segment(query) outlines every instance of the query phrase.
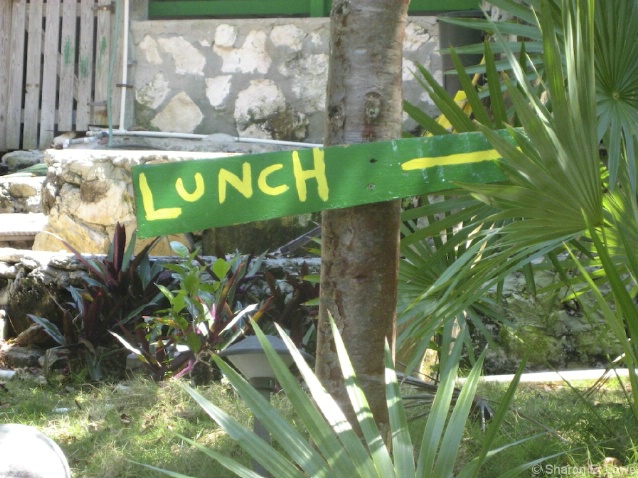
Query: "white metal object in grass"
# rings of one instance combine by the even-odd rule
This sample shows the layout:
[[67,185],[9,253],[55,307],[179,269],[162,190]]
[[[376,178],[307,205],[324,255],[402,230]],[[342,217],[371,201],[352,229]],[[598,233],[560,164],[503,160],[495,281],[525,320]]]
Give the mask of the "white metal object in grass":
[[0,478],[13,478],[17,477],[34,478],[71,478],[71,473],[67,460],[59,446],[51,439],[34,427],[18,424],[2,424],[0,428]]
[[4,370],[0,370],[0,379],[7,380],[11,380],[16,374],[16,372],[12,370],[6,370],[2,369]]
[[[604,378],[613,378],[616,376],[623,378],[630,376],[627,369],[617,369],[613,370],[597,369],[588,369],[586,370],[580,370],[558,371],[523,373],[520,378],[520,383],[533,383],[566,382],[581,380],[598,380]],[[485,382],[508,383],[514,378],[514,374],[506,374],[502,375],[481,376],[481,381]],[[462,377],[457,380],[462,383]]]

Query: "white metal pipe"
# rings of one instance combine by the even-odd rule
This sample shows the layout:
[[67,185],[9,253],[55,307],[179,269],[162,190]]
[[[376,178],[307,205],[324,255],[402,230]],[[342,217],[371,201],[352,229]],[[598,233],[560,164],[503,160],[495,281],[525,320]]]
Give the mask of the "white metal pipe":
[[[601,369],[574,370],[551,372],[535,372],[525,373],[521,375],[520,382],[525,383],[562,382],[567,381],[571,382],[577,380],[599,380],[605,378],[613,379],[617,376],[624,378],[629,377],[629,370],[624,368],[606,370]],[[510,383],[514,377],[513,374],[484,376],[479,379],[483,382]],[[465,378],[456,379],[460,384],[465,383]]]
[[[194,139],[201,140],[205,135],[196,134],[163,132],[151,131],[129,131],[121,129],[112,131],[113,136],[122,136],[145,137],[167,138],[188,139]],[[88,131],[86,135],[95,135],[102,134],[103,131]],[[105,132],[108,136],[108,131],[104,131]]]
[[[151,137],[158,138],[192,139],[201,140],[211,135],[187,133],[164,132],[152,131],[129,131],[120,129],[112,131],[113,136]],[[283,141],[279,140],[254,138],[245,138],[222,134],[218,134],[219,142],[225,142],[223,141],[246,143],[266,144],[306,148],[323,147],[322,144]],[[89,131],[85,134],[89,136],[109,134],[107,130]]]
[[129,0],[124,0],[124,9],[123,32],[123,43],[122,47],[123,51],[122,70],[122,76],[120,117],[119,128],[120,132],[125,130],[125,117],[127,94],[128,68],[128,53],[129,31]]
[[318,144],[298,142],[294,142],[277,140],[267,139],[251,138],[233,137],[237,142],[248,143],[257,143],[264,144],[281,145],[298,147],[302,147],[313,148],[318,147],[320,148],[324,146],[322,144]]
[[87,137],[81,138],[67,139],[63,141],[62,146],[65,149],[69,147],[70,145],[79,144],[86,144],[91,143],[97,140],[99,136],[93,136],[87,135]]

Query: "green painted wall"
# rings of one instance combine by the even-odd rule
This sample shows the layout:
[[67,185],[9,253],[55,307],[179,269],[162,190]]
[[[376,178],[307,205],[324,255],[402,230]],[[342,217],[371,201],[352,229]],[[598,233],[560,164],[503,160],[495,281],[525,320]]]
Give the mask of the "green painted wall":
[[[149,18],[206,17],[279,16],[302,16],[314,17],[329,16],[332,0],[187,0],[150,0],[149,5]],[[445,11],[467,10],[478,9],[480,0],[412,0],[409,9],[410,13],[430,14]]]

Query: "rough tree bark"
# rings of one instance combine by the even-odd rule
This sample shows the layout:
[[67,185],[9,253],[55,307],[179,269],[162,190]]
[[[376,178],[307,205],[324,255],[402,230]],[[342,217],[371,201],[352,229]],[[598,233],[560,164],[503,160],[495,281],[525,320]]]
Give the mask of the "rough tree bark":
[[[386,431],[388,422],[384,386],[384,343],[387,338],[393,345],[396,310],[399,245],[400,201],[393,201],[337,210],[324,211],[322,215],[322,254],[321,293],[316,373],[344,410],[350,410],[328,323],[328,313],[333,316],[341,332],[355,369],[368,398],[377,423]],[[331,14],[331,32],[325,145],[348,144],[379,141],[400,138],[402,121],[402,50],[409,0],[334,0]],[[349,168],[345,161],[342,168]]]

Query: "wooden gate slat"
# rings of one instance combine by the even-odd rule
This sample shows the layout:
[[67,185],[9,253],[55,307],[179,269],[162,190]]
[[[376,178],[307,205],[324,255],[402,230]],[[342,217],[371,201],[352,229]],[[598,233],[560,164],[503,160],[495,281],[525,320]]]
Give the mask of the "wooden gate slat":
[[9,83],[10,53],[12,8],[13,2],[4,1],[0,3],[0,151],[7,150],[6,141],[6,133],[7,123],[9,119],[7,115]]
[[92,97],[93,61],[94,21],[93,0],[82,0],[80,10],[80,39],[78,65],[78,89],[77,96],[76,131],[84,131],[88,130]]
[[26,0],[15,0],[13,7],[12,16],[11,47],[10,49],[11,53],[9,75],[9,86],[7,116],[6,142],[7,149],[20,149],[20,128],[22,117],[23,65],[25,42],[26,18]]
[[26,74],[23,137],[23,149],[38,149],[38,131],[42,62],[42,25],[43,1],[30,1],[28,27],[27,50],[26,66],[27,66]]
[[95,71],[95,81],[93,113],[91,121],[93,125],[100,125],[104,126],[108,124],[107,111],[107,97],[109,82],[109,70],[111,58],[112,41],[111,36],[111,18],[112,14],[111,10],[105,8],[101,10],[102,5],[105,7],[111,5],[111,0],[98,0],[97,23],[96,48]]
[[44,57],[42,81],[42,102],[40,124],[39,148],[48,148],[53,141],[55,126],[56,98],[58,70],[58,62],[60,19],[60,0],[47,0],[44,46]]
[[58,119],[58,131],[63,132],[68,132],[73,130],[73,119],[75,80],[76,34],[76,18],[77,0],[63,0],[62,9],[62,28],[61,55],[59,92]]

